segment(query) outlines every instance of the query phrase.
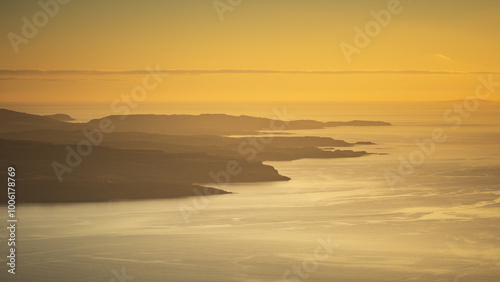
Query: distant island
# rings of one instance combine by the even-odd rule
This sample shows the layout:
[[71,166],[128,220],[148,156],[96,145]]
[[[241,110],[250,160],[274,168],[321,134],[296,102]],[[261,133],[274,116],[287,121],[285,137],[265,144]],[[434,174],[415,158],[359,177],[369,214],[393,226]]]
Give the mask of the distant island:
[[[370,154],[365,151],[338,148],[350,148],[360,145],[374,145],[369,140],[351,143],[326,137],[273,136],[271,141],[254,148],[248,145],[258,139],[254,136],[274,120],[256,117],[213,114],[207,115],[131,115],[124,119],[116,116],[93,120],[87,123],[68,123],[71,117],[62,114],[41,116],[0,109],[0,146],[1,162],[4,167],[14,165],[19,172],[18,179],[20,187],[17,201],[23,203],[44,203],[85,202],[164,198],[194,196],[202,190],[209,194],[229,194],[223,189],[202,187],[198,183],[214,183],[214,174],[226,170],[230,161],[238,164],[242,172],[231,176],[230,182],[289,181],[270,165],[264,165],[262,161],[286,161],[307,158],[336,158],[359,157]],[[100,145],[92,148],[92,152],[82,160],[80,164],[64,175],[64,181],[60,182],[53,168],[54,161],[68,162],[68,150],[77,152],[77,144],[86,138],[81,131],[91,132],[97,128],[103,119],[112,122],[116,129],[102,136]],[[315,129],[336,126],[390,126],[389,123],[377,121],[323,122],[308,120],[289,121],[284,130]],[[231,137],[227,135],[249,135],[249,137]]]
[[[102,120],[109,120],[117,127],[116,131],[121,132],[141,132],[174,135],[250,135],[257,134],[263,129],[268,128],[274,119],[247,116],[243,115],[239,116],[234,116],[222,114],[178,115],[136,115],[120,116],[114,115],[92,120],[87,123],[71,123],[59,120],[50,116],[42,116],[12,111],[4,109],[0,109],[0,118],[2,122],[0,125],[0,132],[16,132],[40,129],[48,129],[68,131],[97,128]],[[314,129],[321,129],[329,127],[350,126],[391,126],[389,122],[375,121],[363,121],[359,120],[346,122],[322,122],[311,120],[293,120],[288,122],[283,131],[291,130]],[[280,122],[278,119],[273,121]]]
[[66,114],[53,114],[51,115],[44,115],[44,117],[48,117],[59,121],[74,121],[75,119],[70,116]]

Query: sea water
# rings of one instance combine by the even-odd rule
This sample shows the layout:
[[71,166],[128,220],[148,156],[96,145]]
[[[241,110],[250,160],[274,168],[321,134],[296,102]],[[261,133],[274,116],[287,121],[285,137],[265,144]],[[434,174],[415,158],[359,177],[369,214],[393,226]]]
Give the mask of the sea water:
[[[365,150],[373,154],[357,158],[331,159],[307,159],[278,162],[265,162],[292,179],[286,182],[252,183],[231,183],[224,189],[234,194],[206,197],[124,202],[46,205],[21,205],[17,206],[16,257],[16,276],[6,272],[7,228],[0,232],[3,265],[0,280],[7,281],[284,281],[373,281],[500,281],[500,114],[499,107],[485,102],[457,127],[443,119],[443,114],[457,102],[403,104],[363,103],[243,105],[200,108],[192,105],[145,105],[138,113],[190,113],[213,112],[273,117],[273,108],[286,108],[296,119],[337,120],[380,120],[393,123],[391,127],[339,127],[311,130],[290,131],[297,136],[326,136],[351,142],[372,141],[376,145],[364,145],[346,149]],[[413,165],[413,173],[398,174],[402,159],[407,159],[419,149],[415,142],[429,139],[436,128],[446,134],[447,141],[435,144],[433,152],[417,165]],[[41,114],[68,113],[83,121],[111,114],[103,107],[93,112],[78,105],[55,108],[48,105],[33,105],[25,112]],[[404,179],[395,185],[387,181],[388,171]],[[189,215],[180,211],[180,207],[194,207]],[[7,226],[6,210],[0,219]]]

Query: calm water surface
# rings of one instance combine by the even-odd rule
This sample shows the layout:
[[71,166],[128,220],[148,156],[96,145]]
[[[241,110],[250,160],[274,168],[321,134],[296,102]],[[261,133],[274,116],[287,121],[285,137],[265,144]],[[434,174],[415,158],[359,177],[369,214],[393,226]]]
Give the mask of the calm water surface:
[[[473,113],[463,126],[455,130],[442,119],[442,113],[450,104],[434,107],[406,108],[396,107],[386,110],[380,104],[362,107],[333,104],[302,107],[290,104],[288,111],[299,119],[308,118],[323,120],[377,119],[392,122],[393,127],[344,127],[316,130],[294,131],[297,135],[328,136],[349,141],[374,141],[376,145],[356,148],[378,154],[353,159],[306,159],[287,162],[268,162],[282,174],[293,178],[287,182],[232,184],[225,188],[235,194],[202,198],[87,204],[45,205],[23,205],[18,207],[16,276],[8,275],[4,257],[0,280],[19,281],[281,281],[282,274],[307,260],[310,272],[302,268],[304,281],[500,281],[500,110],[490,106]],[[449,137],[445,143],[436,145],[435,152],[402,183],[391,189],[384,176],[387,170],[396,170],[400,163],[398,156],[408,157],[417,147],[414,142],[428,138],[435,128],[442,128]],[[112,114],[96,111],[95,116],[82,114],[84,109],[60,111],[33,105],[33,111],[62,112],[77,116],[82,120]],[[316,248],[328,238],[331,242],[331,249],[326,258],[312,262]],[[179,210],[179,206],[202,207],[190,216],[188,223]],[[248,114],[271,117],[273,107],[248,110]],[[1,231],[0,236],[2,250],[6,249],[6,231]],[[227,107],[214,110],[232,113]],[[8,218],[2,213],[2,223]],[[290,279],[300,277],[292,273]]]

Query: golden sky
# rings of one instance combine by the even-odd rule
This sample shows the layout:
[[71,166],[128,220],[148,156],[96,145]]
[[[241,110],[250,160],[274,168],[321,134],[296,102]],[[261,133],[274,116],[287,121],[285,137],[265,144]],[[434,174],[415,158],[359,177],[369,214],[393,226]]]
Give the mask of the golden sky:
[[[500,38],[497,31],[500,26],[500,1],[428,0],[348,0],[215,0],[147,0],[72,1],[41,0],[49,5],[51,16],[35,1],[2,1],[0,5],[1,32],[4,36],[0,43],[0,102],[25,101],[109,101],[141,84],[147,66],[172,71],[148,96],[148,101],[419,101],[461,99],[474,93],[479,77],[493,72],[495,81],[500,81]],[[367,25],[374,27],[367,46],[355,45],[356,27],[366,34]],[[37,20],[43,24],[34,32],[24,34],[26,20],[33,24]],[[358,49],[347,59],[341,47],[342,42]],[[391,16],[384,24],[376,22],[373,12]],[[491,100],[500,100],[500,95],[492,95]],[[47,19],[44,26],[43,12]]]

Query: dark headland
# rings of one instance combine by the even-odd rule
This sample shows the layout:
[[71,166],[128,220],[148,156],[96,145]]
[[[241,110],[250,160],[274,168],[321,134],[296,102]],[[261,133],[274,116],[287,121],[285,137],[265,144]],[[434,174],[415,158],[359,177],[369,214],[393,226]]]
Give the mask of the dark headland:
[[[256,135],[274,120],[264,118],[215,114],[197,115],[148,115],[112,116],[83,123],[65,122],[73,119],[68,115],[41,116],[0,109],[0,162],[2,167],[15,166],[17,173],[18,188],[16,199],[17,203],[45,203],[90,202],[141,199],[151,199],[193,196],[203,193],[209,195],[230,193],[222,189],[202,187],[197,183],[214,183],[225,180],[218,172],[228,171],[228,164],[238,164],[238,173],[231,174],[230,182],[287,181],[288,177],[281,175],[274,167],[261,163],[265,161],[284,161],[305,158],[340,158],[365,156],[368,152],[342,148],[374,144],[368,141],[351,143],[326,137],[275,136],[263,143],[258,136],[240,137],[228,137],[228,135]],[[390,126],[389,123],[374,121],[330,122],[325,123],[309,120],[289,121],[280,133],[290,130],[315,129],[337,126]],[[81,141],[100,141],[87,156],[76,156]],[[96,133],[103,119],[114,126],[114,131],[100,134]],[[54,169],[54,161],[66,166],[61,183]],[[4,194],[2,202],[8,202]],[[76,166],[69,166],[73,160]]]

